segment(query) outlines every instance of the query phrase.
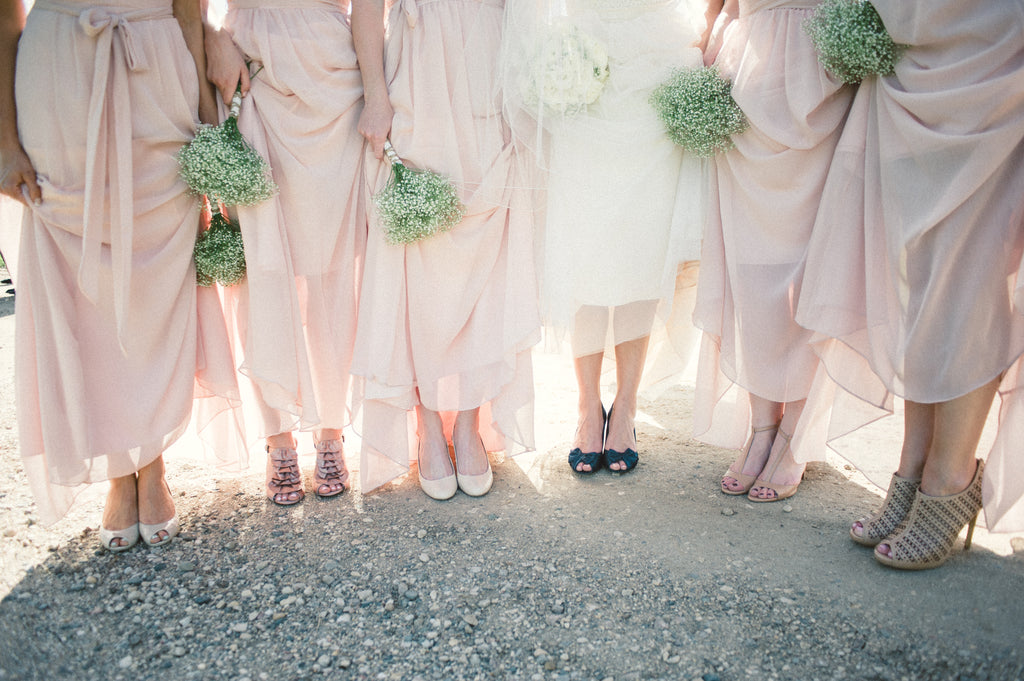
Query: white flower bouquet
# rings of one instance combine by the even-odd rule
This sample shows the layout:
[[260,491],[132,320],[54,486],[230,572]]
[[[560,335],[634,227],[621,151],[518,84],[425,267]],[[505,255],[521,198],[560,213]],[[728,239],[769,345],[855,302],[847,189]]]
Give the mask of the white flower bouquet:
[[196,270],[197,284],[201,286],[212,286],[215,282],[225,286],[232,286],[241,282],[246,273],[246,264],[242,236],[238,223],[229,219],[217,204],[213,202],[212,213],[209,228],[200,235],[195,245],[193,254]]
[[227,119],[217,126],[200,125],[193,140],[179,151],[180,174],[194,194],[207,196],[212,203],[220,202],[226,205],[253,205],[269,199],[278,189],[271,177],[269,165],[251,145],[246,141],[238,130],[237,121],[241,103],[241,92],[236,91]]
[[734,147],[731,136],[742,133],[749,126],[746,117],[731,95],[731,81],[721,76],[716,66],[691,69],[676,69],[667,81],[652,92],[650,100],[662,121],[671,140],[696,156],[707,157]]
[[847,83],[854,84],[869,76],[892,74],[904,48],[892,40],[876,10],[871,3],[864,0],[827,0],[816,8],[812,16],[805,21],[804,29],[811,39],[818,54],[819,61],[825,69]]
[[542,104],[550,111],[561,114],[572,114],[584,109],[598,99],[609,76],[609,61],[607,51],[601,43],[573,24],[562,23],[553,25],[542,33],[541,37],[533,47],[520,81],[520,88],[527,104]]
[[454,187],[448,178],[428,170],[410,169],[401,159],[388,140],[385,144],[385,153],[392,166],[392,175],[387,185],[373,197],[374,204],[385,229],[386,242],[395,245],[410,244],[438,233],[447,231],[460,222],[465,214],[465,208],[460,201]]

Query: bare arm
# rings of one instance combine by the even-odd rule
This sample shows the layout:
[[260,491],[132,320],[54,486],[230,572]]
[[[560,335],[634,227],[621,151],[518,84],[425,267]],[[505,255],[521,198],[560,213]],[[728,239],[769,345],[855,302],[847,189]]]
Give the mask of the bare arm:
[[0,0],[0,192],[24,203],[25,198],[22,192],[22,184],[26,187],[30,201],[39,206],[43,196],[36,180],[36,172],[22,146],[18,134],[16,106],[14,92],[15,68],[18,43],[25,21],[25,15],[22,0]]
[[369,142],[377,158],[383,158],[383,146],[390,133],[394,112],[390,102],[384,71],[383,49],[384,45],[384,23],[385,5],[384,0],[353,0],[351,16],[353,38],[363,83],[364,95],[364,108],[358,124],[358,130]]
[[706,27],[697,46],[703,51],[705,65],[713,64],[721,48],[724,32],[727,26],[738,17],[739,10],[738,5],[739,0],[708,0],[708,5],[705,15]]
[[215,27],[205,20],[208,16],[208,0],[201,0],[203,9],[205,49],[207,60],[206,77],[216,88],[225,104],[229,106],[236,89],[240,87],[243,97],[248,94],[250,87],[250,77],[244,55],[234,42],[230,34],[222,28]]
[[173,13],[181,28],[187,47],[195,62],[199,84],[199,117],[202,122],[216,124],[218,117],[214,90],[206,77],[206,57],[204,49],[204,41],[203,12],[200,6],[200,0],[173,0],[172,8]]

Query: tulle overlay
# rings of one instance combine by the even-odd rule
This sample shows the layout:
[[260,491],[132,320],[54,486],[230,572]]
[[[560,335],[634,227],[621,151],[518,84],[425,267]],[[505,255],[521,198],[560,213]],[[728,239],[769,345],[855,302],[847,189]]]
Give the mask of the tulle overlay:
[[362,87],[345,6],[328,0],[233,0],[224,25],[251,63],[252,85],[239,116],[239,130],[269,162],[280,193],[259,205],[237,209],[246,251],[247,277],[243,285],[227,290],[243,372],[259,413],[253,421],[260,437],[298,429],[342,428],[350,422],[350,368],[357,316],[358,285],[366,240],[365,203],[362,191],[362,138],[356,128],[362,108]]
[[[611,350],[616,344],[653,334],[644,387],[660,383],[682,371],[698,343],[690,318],[696,281],[696,260],[699,256],[703,209],[703,168],[700,159],[686,155],[670,141],[648,98],[674,69],[698,67],[702,59],[698,49],[689,47],[698,37],[702,11],[692,3],[673,0],[545,2],[517,0],[506,7],[505,53],[503,60],[504,87],[518,145],[537,162],[533,182],[538,191],[536,251],[541,285],[541,304],[548,348],[557,349],[568,334],[575,357]],[[558,111],[529,95],[545,55],[538,47],[548,34],[568,30],[580,31],[607,53],[608,76],[596,100],[581,110]]]
[[[1024,487],[1020,443],[1024,441],[1024,408],[1020,386],[1020,358],[1024,348],[1024,281],[1021,277],[1024,226],[1024,2],[966,3],[953,1],[873,2],[894,40],[910,46],[891,76],[866,81],[860,87],[824,190],[823,207],[809,252],[805,288],[797,318],[802,324],[821,333],[817,348],[831,377],[863,403],[830,429],[833,439],[859,425],[855,416],[891,409],[892,394],[921,403],[942,402],[964,395],[1002,374],[999,430],[988,460],[984,485],[986,516],[990,530],[1015,531],[1024,528]],[[857,452],[843,452],[856,463]]]
[[[735,148],[715,158],[711,174],[708,218],[694,321],[703,331],[695,406],[695,434],[703,441],[729,448],[741,448],[750,431],[749,394],[780,403],[807,399],[820,362],[809,344],[811,333],[797,325],[793,317],[802,292],[805,252],[819,205],[819,196],[854,92],[823,71],[802,25],[816,3],[740,2],[740,16],[728,29],[718,61],[723,75],[733,79],[733,96],[750,121],[750,129],[734,138]],[[829,400],[808,401],[791,447],[798,462],[825,458],[825,439],[819,423],[829,418]]]
[[[428,168],[452,178],[467,209],[466,218],[451,230],[405,247],[386,244],[376,213],[369,211],[369,233],[353,371],[362,378],[362,489],[373,489],[407,470],[415,452],[415,405],[446,413],[449,426],[455,411],[480,407],[485,448],[515,453],[533,447],[531,346],[539,339],[530,214],[524,207],[509,130],[503,119],[495,78],[502,17],[502,2],[465,0],[400,1],[392,11],[386,45],[385,68],[395,115],[390,137],[397,152],[411,167]],[[366,153],[368,191],[374,193],[384,186],[391,170]]]
[[[41,179],[44,204],[26,211],[20,243],[16,335],[17,402],[21,453],[44,523],[61,518],[84,485],[132,473],[154,460],[185,430],[195,396],[200,429],[218,415],[232,420],[238,396],[219,301],[210,290],[197,296],[191,256],[199,220],[197,203],[179,178],[175,154],[195,133],[198,92],[196,70],[168,1],[136,0],[99,6],[67,1],[37,0],[19,43],[16,89],[20,139]],[[215,450],[222,466],[239,467],[244,451],[227,438]]]

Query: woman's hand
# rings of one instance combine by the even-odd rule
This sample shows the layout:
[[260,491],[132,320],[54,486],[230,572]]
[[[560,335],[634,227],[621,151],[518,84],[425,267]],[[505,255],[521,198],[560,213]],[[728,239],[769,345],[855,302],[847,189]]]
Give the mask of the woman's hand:
[[702,52],[705,66],[711,66],[716,60],[721,49],[725,30],[738,15],[738,0],[727,0],[723,3],[712,0],[709,4],[708,11],[705,16],[706,20],[706,27],[697,45]]
[[372,99],[366,102],[358,123],[358,130],[369,143],[377,159],[382,159],[384,144],[390,134],[394,111],[387,96]]
[[[31,162],[21,146],[20,142],[16,141],[0,145],[0,192],[25,204],[30,201],[37,206],[42,203],[42,193],[36,178],[36,172]],[[27,191],[27,200],[23,190],[23,186]]]
[[243,98],[248,94],[250,87],[250,77],[244,55],[234,42],[229,33],[224,30],[214,30],[207,27],[204,38],[207,63],[206,74],[207,78],[217,89],[225,104],[229,106],[236,90],[240,87]]

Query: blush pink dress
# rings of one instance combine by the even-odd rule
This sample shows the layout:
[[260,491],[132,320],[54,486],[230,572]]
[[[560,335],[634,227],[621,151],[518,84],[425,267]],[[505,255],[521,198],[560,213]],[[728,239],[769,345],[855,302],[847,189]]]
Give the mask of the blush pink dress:
[[362,108],[362,88],[347,15],[347,3],[336,0],[230,0],[225,26],[251,63],[252,85],[239,116],[239,131],[267,158],[280,193],[259,205],[237,209],[246,250],[247,274],[245,282],[227,293],[233,299],[243,375],[251,382],[259,438],[298,429],[343,428],[350,422],[350,367],[356,326],[358,290],[366,238],[366,222],[362,189],[362,138],[356,128]]
[[[408,470],[416,448],[414,407],[418,404],[451,416],[454,412],[481,407],[481,428],[486,450],[512,453],[533,448],[533,394],[530,349],[539,339],[539,319],[532,253],[532,223],[517,173],[510,131],[502,116],[502,100],[495,86],[502,21],[502,0],[400,0],[392,10],[385,50],[385,70],[395,114],[390,138],[396,151],[411,167],[426,168],[451,177],[466,208],[465,218],[450,231],[404,247],[387,244],[375,210],[369,209],[369,232],[353,369],[362,379],[363,398],[361,480],[364,490],[373,488]],[[367,153],[368,192],[375,193],[386,184],[391,170]]]
[[[1002,531],[1024,530],[1024,412],[1019,361],[1024,349],[1024,280],[1021,276],[1024,247],[1024,3],[1018,0],[994,3],[968,3],[952,0],[873,2],[895,42],[908,46],[893,75],[865,80],[860,86],[830,172],[809,253],[804,294],[799,301],[798,322],[821,333],[818,349],[830,376],[861,404],[851,403],[829,434],[833,438],[857,426],[856,416],[870,417],[891,409],[893,394],[920,403],[943,402],[962,396],[1002,375],[999,429],[985,469],[984,498],[988,529]],[[857,451],[842,452],[857,464]]]
[[[168,0],[113,0],[102,6],[71,0],[36,0],[19,43],[15,86],[20,139],[40,177],[44,203],[26,211],[20,245],[16,321],[17,402],[21,455],[44,523],[60,518],[84,485],[133,473],[159,456],[186,429],[195,396],[202,408],[201,427],[214,412],[232,413],[219,394],[238,402],[221,309],[212,290],[197,295],[192,257],[199,221],[198,205],[178,176],[177,151],[192,138],[197,125],[198,87],[196,69]],[[216,450],[224,466],[239,465],[243,449],[223,446]]]
[[[733,79],[733,95],[749,121],[750,129],[734,137],[735,148],[716,157],[712,163],[708,212],[694,320],[703,331],[694,410],[694,433],[700,440],[723,447],[741,448],[750,432],[749,393],[778,403],[807,399],[820,362],[810,346],[811,334],[793,319],[803,288],[804,260],[818,208],[821,191],[854,91],[829,75],[820,67],[812,42],[801,27],[819,1],[741,0],[739,18],[729,27],[717,62],[723,75]],[[832,405],[824,403],[807,403],[791,447],[798,462],[825,458],[825,437],[806,438],[800,430]]]

